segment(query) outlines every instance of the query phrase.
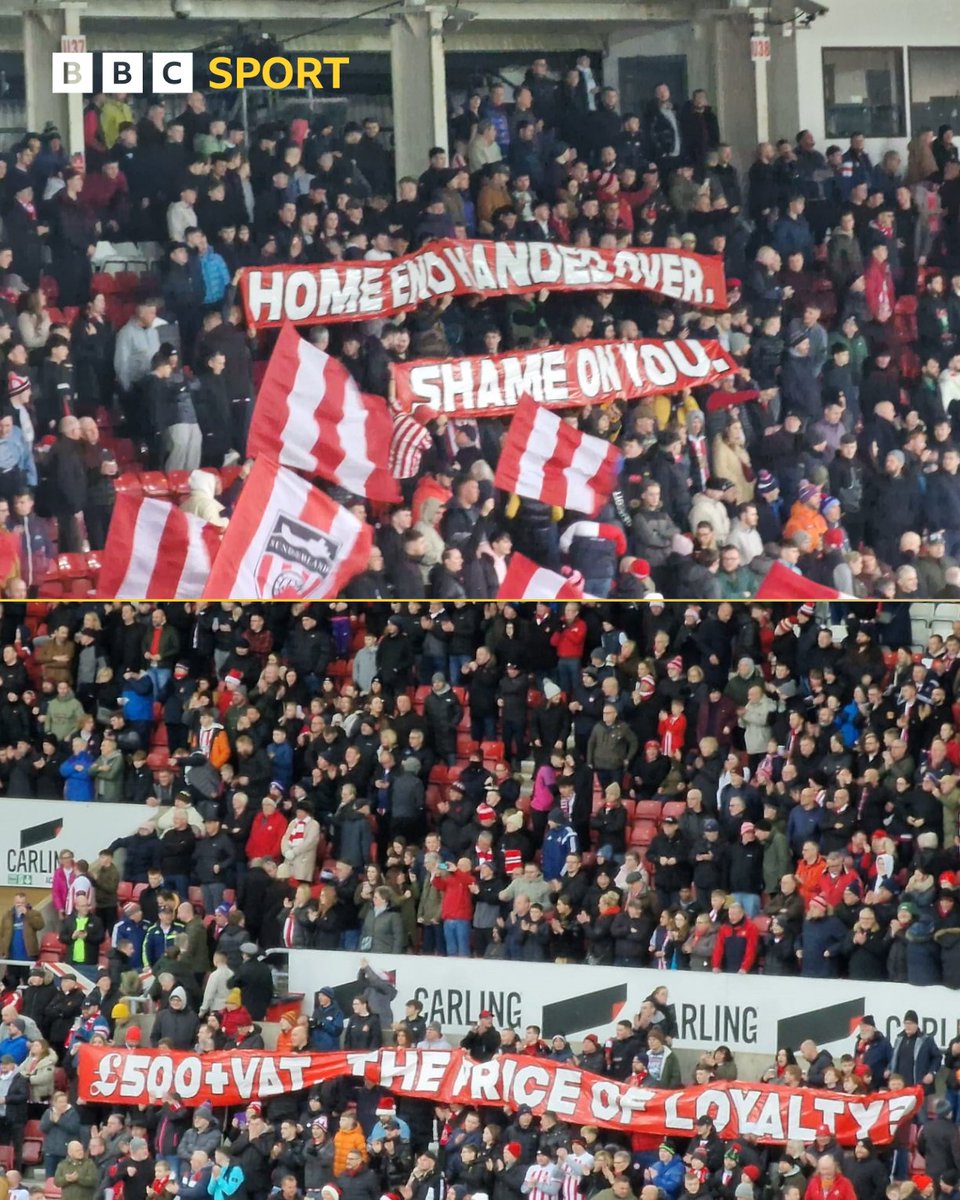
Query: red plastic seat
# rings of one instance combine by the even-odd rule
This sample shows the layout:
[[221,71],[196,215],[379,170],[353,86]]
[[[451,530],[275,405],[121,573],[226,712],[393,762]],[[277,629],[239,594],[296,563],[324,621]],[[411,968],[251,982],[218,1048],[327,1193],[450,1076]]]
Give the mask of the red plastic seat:
[[106,272],[97,272],[91,277],[90,288],[92,294],[103,294],[109,297],[116,293],[117,289],[115,276]]
[[184,470],[176,470],[165,473],[170,493],[175,496],[188,496],[191,490],[189,480],[191,472]]
[[657,825],[652,821],[641,820],[636,822],[631,830],[630,839],[630,844],[636,846],[646,846],[651,843],[657,832]]
[[170,498],[171,490],[166,474],[160,471],[148,471],[141,474],[140,481],[143,495],[155,498]]
[[143,491],[140,475],[131,473],[124,473],[115,478],[115,489],[118,494],[122,493],[137,496],[143,495]]
[[51,561],[45,577],[46,581],[64,581],[76,579],[88,576],[90,571],[86,555],[82,553],[67,553],[59,555]]
[[683,815],[686,810],[686,804],[682,801],[666,801],[663,806],[662,817],[672,816],[678,820]]
[[636,805],[636,818],[648,821],[652,821],[658,824],[661,817],[663,807],[659,801],[653,800],[639,800]]
[[117,273],[115,277],[117,292],[127,297],[135,297],[141,285],[141,279],[138,273],[131,271],[123,271]]

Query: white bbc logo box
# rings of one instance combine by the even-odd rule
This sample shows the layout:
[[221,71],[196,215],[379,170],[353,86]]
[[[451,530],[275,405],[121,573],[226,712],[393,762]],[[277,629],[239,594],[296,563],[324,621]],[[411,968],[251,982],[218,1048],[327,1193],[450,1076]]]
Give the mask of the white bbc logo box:
[[[57,94],[91,93],[94,85],[94,56],[92,52],[63,50],[52,54],[52,92]],[[112,93],[142,94],[144,90],[144,54],[138,52],[120,53],[106,52],[101,55],[102,65],[101,91]],[[193,53],[156,53],[150,54],[152,77],[152,91],[163,94],[186,94],[193,91]]]

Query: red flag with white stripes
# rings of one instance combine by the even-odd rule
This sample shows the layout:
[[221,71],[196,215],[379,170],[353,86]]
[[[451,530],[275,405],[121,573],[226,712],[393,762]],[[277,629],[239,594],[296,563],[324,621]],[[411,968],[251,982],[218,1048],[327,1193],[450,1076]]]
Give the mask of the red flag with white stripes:
[[379,501],[398,502],[401,494],[389,469],[388,457],[394,426],[386,401],[380,396],[363,394],[344,365],[300,337],[293,324],[285,324],[281,330],[260,386],[253,412],[247,447],[249,456],[264,455],[280,463],[340,485],[352,493]]
[[222,530],[166,500],[120,492],[116,499],[97,583],[98,597],[114,599],[196,599],[202,592],[220,547]]
[[616,448],[604,440],[584,433],[564,421],[553,412],[528,397],[519,402],[504,443],[494,480],[496,488],[595,517],[614,490],[621,458]]
[[507,571],[497,595],[497,599],[510,600],[549,600],[553,599],[576,600],[585,598],[583,577],[577,572],[562,574],[542,567],[515,551],[510,558]]
[[259,457],[245,482],[216,561],[202,593],[204,599],[296,599],[337,597],[352,578],[366,568],[373,541],[373,528],[300,476],[264,457]]

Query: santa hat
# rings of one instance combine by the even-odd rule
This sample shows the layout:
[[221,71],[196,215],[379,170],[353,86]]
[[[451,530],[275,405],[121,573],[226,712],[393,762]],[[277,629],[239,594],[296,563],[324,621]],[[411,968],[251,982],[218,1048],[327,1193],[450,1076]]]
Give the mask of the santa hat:
[[224,686],[229,689],[234,689],[239,687],[242,681],[242,672],[236,669],[234,669],[226,673],[224,680]]
[[320,1189],[321,1200],[339,1200],[342,1195],[342,1191],[340,1187],[332,1183],[328,1183]]
[[629,573],[642,580],[650,577],[651,573],[651,568],[648,561],[641,558],[636,558],[631,565],[629,569]]
[[381,1116],[396,1117],[396,1102],[391,1096],[384,1096],[377,1104],[376,1110],[376,1115]]
[[504,1149],[513,1157],[519,1159],[522,1153],[522,1149],[520,1143],[515,1141],[507,1143]]

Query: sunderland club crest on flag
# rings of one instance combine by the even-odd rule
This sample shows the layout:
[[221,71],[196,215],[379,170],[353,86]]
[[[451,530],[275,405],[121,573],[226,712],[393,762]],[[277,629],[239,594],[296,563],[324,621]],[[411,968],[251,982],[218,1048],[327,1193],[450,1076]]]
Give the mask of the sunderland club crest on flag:
[[261,456],[246,480],[204,590],[204,598],[315,599],[338,596],[353,577],[365,569],[373,540],[373,528],[298,475]]
[[284,513],[279,513],[256,566],[255,570],[262,596],[276,598],[286,598],[311,592],[317,580],[324,580],[331,574],[342,546],[341,542],[329,534],[319,531]]

